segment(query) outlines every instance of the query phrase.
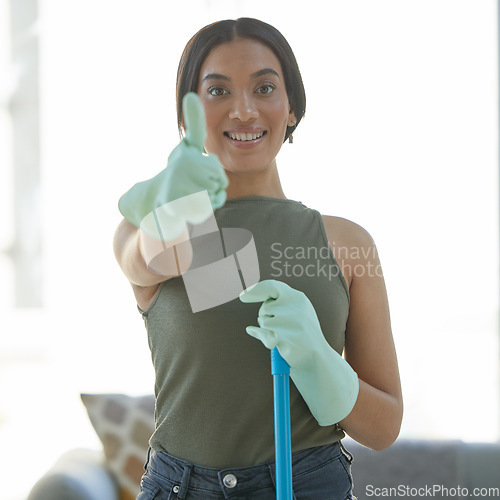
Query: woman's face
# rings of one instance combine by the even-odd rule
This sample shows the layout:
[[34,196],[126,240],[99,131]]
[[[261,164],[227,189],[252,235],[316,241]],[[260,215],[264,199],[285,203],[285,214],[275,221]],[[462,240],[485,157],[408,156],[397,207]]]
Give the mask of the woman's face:
[[216,154],[227,172],[243,172],[263,170],[274,164],[277,155],[283,143],[287,127],[296,123],[294,114],[290,112],[290,106],[280,63],[272,50],[260,42],[248,39],[237,38],[233,41],[215,47],[209,54],[202,65],[198,93],[205,110],[207,122],[207,140],[205,144],[207,152]]

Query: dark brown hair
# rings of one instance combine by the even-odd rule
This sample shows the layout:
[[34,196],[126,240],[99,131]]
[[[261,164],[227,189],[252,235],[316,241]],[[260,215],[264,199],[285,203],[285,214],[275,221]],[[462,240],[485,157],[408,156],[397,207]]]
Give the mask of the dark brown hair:
[[223,43],[232,41],[237,37],[255,40],[269,47],[274,53],[280,62],[291,110],[295,115],[297,122],[294,126],[287,126],[285,141],[295,129],[305,113],[306,97],[301,74],[294,54],[289,44],[280,32],[272,26],[259,20],[251,18],[240,18],[236,20],[226,20],[213,23],[203,28],[194,35],[187,44],[184,50],[178,67],[176,91],[177,116],[179,131],[182,132],[182,99],[187,92],[197,92],[202,64],[213,48]]

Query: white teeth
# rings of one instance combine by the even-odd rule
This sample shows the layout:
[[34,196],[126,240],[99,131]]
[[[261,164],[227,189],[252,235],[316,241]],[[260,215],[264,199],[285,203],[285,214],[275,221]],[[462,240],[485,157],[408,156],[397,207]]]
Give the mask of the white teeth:
[[255,140],[255,139],[259,138],[263,135],[263,131],[262,132],[252,134],[248,133],[228,133],[229,137],[234,140],[245,141]]

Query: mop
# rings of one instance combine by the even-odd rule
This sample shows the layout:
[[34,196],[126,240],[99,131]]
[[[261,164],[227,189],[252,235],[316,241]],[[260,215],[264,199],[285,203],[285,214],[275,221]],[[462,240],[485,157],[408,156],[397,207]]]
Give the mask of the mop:
[[288,364],[282,357],[276,347],[271,352],[271,370],[273,378],[274,406],[275,454],[276,482],[276,496],[277,500],[292,500],[293,496],[292,483],[292,473],[291,438],[289,383],[290,368]]

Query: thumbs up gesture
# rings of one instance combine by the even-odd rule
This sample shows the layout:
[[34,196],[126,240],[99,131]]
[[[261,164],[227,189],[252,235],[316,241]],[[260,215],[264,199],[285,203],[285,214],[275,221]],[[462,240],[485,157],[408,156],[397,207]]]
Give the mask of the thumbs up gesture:
[[[162,234],[166,240],[173,239],[178,236],[179,229],[187,222],[198,224],[212,216],[212,210],[219,208],[225,203],[228,179],[216,155],[204,154],[204,143],[206,139],[206,121],[203,107],[197,95],[191,92],[185,95],[183,101],[183,113],[186,131],[186,135],[169,156],[167,167],[153,178],[136,184],[119,199],[119,210],[130,223],[139,228],[144,218],[158,208],[175,201],[175,213],[171,215],[174,229],[163,228]],[[203,191],[207,191],[211,206],[207,208],[207,204],[192,202],[195,198],[189,196]]]

